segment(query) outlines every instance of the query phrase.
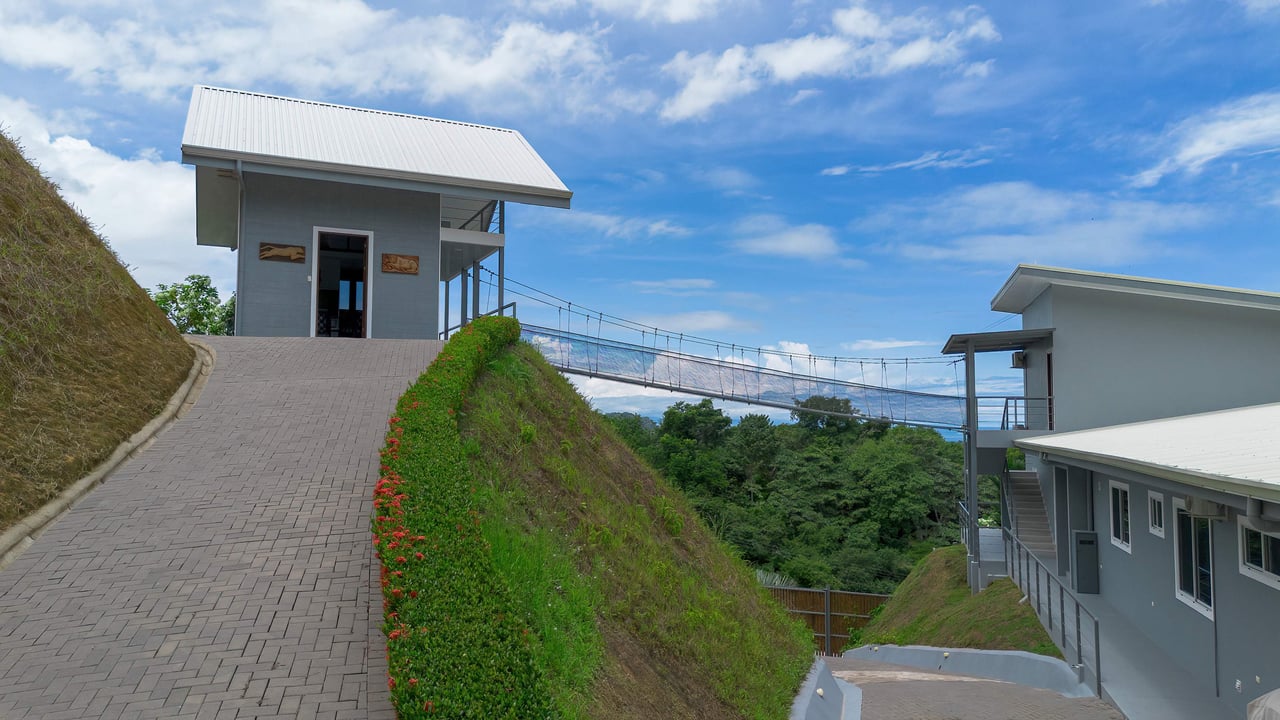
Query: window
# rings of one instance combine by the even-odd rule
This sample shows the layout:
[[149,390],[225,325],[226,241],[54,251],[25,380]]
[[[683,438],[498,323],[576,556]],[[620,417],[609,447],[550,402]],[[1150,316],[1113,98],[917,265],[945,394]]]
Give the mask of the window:
[[1269,585],[1280,588],[1280,535],[1264,533],[1240,524],[1240,569],[1242,574]]
[[1114,480],[1110,481],[1111,531],[1112,544],[1116,545],[1127,552],[1131,552],[1129,489],[1127,485]]
[[1177,588],[1176,595],[1178,599],[1212,619],[1213,595],[1212,554],[1212,519],[1205,517],[1195,517],[1187,513],[1183,501],[1175,498],[1176,536],[1176,564]]
[[1165,536],[1164,527],[1164,504],[1163,495],[1161,494],[1148,491],[1148,505],[1149,531],[1153,534],[1163,538]]

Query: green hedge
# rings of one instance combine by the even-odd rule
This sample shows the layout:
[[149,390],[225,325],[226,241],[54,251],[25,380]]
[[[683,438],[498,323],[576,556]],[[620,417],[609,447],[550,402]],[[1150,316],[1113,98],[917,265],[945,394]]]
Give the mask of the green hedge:
[[494,354],[518,340],[520,329],[515,319],[491,317],[478,320],[454,335],[428,369],[398,402],[382,453],[381,475],[374,492],[373,541],[381,561],[391,696],[400,718],[544,718],[554,716],[552,697],[531,653],[530,628],[521,623],[506,582],[495,572],[474,499],[475,487],[460,444],[457,415],[477,375]]

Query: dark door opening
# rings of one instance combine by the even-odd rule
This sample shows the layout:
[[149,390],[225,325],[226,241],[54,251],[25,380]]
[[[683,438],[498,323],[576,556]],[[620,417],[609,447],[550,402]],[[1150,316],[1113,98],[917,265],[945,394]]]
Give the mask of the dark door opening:
[[367,253],[368,237],[335,233],[320,233],[317,252],[318,273],[316,291],[316,337],[366,337],[365,309],[367,305]]

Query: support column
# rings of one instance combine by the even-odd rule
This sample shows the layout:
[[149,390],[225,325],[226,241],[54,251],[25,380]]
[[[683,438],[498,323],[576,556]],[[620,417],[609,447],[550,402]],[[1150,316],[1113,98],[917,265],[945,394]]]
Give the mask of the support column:
[[450,279],[445,279],[444,284],[443,311],[443,327],[442,329],[443,339],[448,340],[448,335],[450,308]]
[[472,263],[472,319],[477,319],[481,316],[480,265],[478,260]]
[[977,593],[981,588],[981,546],[978,521],[980,514],[978,503],[978,410],[976,394],[976,377],[974,342],[970,339],[965,346],[966,385],[965,450],[966,506],[969,512],[969,523],[968,532],[970,540],[969,554],[970,560],[970,583],[972,592]]
[[460,277],[460,300],[459,304],[460,314],[460,327],[465,326],[468,322],[467,314],[468,310],[468,304],[467,300],[468,294],[468,267],[462,266]]
[[[505,307],[505,247],[498,247],[498,277],[497,302],[500,309]],[[504,314],[505,311],[500,310],[499,314]]]

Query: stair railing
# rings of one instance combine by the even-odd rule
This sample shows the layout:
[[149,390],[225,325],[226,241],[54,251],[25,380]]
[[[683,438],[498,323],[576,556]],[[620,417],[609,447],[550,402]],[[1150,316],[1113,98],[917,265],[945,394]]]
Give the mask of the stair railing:
[[[1076,595],[1006,527],[1002,532],[1005,543],[1006,562],[1010,571],[1009,576],[1024,593],[1026,599],[1048,631],[1050,636],[1068,658],[1074,647],[1075,661],[1073,667],[1080,673],[1084,682],[1086,670],[1093,675],[1093,684],[1098,697],[1102,697],[1100,658],[1100,625],[1097,617],[1081,604]],[[1087,620],[1091,628],[1092,653],[1087,655],[1083,643],[1090,635],[1082,630],[1082,622]],[[1056,626],[1053,600],[1055,587],[1058,595]],[[1068,644],[1069,623],[1075,644]],[[1059,634],[1055,638],[1055,626]]]

